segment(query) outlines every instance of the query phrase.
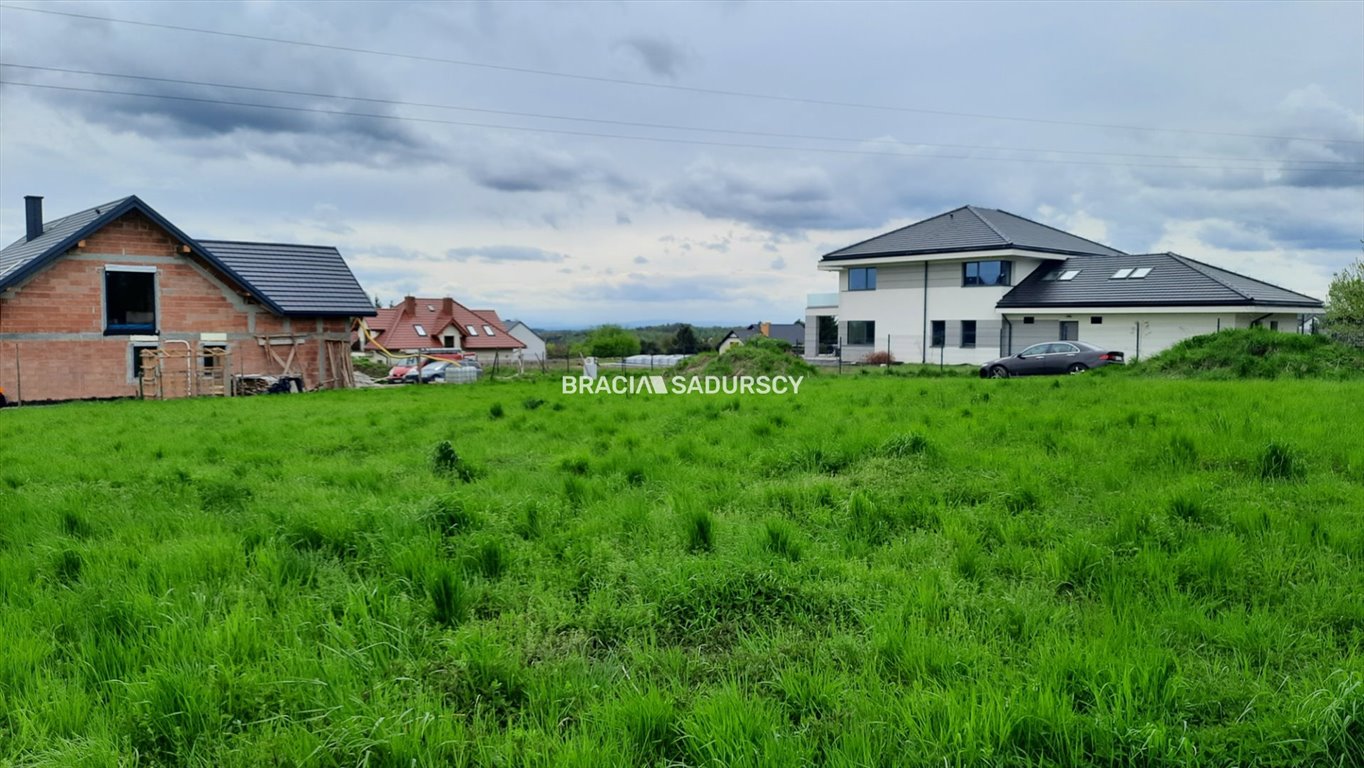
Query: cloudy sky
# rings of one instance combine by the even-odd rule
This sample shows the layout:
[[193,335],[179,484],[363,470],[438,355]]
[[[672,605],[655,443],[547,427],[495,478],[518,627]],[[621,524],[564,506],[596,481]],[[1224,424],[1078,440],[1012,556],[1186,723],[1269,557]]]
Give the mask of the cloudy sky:
[[1005,209],[1134,252],[1173,250],[1322,297],[1332,274],[1360,256],[1364,227],[1364,3],[825,4],[722,3],[45,3],[3,0],[0,14],[0,240],[22,235],[24,194],[43,194],[49,217],[135,193],[195,237],[335,244],[370,292],[384,299],[444,294],[549,328],[616,322],[746,323],[800,318],[807,292],[831,290],[833,279],[814,265],[829,250],[964,204]]

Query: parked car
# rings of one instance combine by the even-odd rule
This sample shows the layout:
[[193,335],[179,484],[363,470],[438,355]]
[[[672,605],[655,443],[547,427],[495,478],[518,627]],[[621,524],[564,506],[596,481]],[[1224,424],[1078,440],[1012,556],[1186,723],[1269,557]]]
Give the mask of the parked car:
[[980,377],[985,378],[1006,378],[1012,376],[1058,374],[1079,374],[1093,368],[1124,363],[1124,353],[1078,341],[1058,341],[1036,344],[1028,347],[1018,354],[989,361],[980,367]]
[[[472,361],[466,361],[459,363],[442,360],[428,361],[421,369],[420,374],[422,383],[467,383],[478,380],[482,369]],[[408,371],[401,380],[405,383],[416,383],[418,374],[415,368]]]

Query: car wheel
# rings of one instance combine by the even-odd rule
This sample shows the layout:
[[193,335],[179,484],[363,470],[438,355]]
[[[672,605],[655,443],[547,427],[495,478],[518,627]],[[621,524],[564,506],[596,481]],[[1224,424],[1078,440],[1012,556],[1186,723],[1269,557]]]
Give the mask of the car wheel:
[[1088,366],[1082,363],[1072,363],[1067,370],[1068,373],[1072,375],[1080,374],[1088,370]]
[[995,365],[990,370],[990,378],[1008,378],[1010,375],[1009,371],[1004,367],[1000,365]]

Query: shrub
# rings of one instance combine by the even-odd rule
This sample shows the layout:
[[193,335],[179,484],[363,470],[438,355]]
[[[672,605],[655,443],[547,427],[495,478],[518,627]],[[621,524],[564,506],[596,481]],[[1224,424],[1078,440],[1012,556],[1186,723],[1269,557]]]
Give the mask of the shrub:
[[464,482],[470,482],[477,477],[478,472],[473,466],[460,457],[448,440],[443,440],[434,447],[431,456],[431,465],[433,472],[439,475],[454,475]]
[[490,406],[489,413],[491,419],[501,419],[505,414],[503,406],[500,402],[495,402]]
[[897,362],[893,355],[888,351],[875,351],[865,356],[863,362],[870,365],[889,365]]

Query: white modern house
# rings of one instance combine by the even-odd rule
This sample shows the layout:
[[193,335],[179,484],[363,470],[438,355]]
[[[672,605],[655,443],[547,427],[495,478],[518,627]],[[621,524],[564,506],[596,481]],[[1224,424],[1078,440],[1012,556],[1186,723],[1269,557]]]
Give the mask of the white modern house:
[[824,255],[818,269],[838,274],[838,293],[810,294],[806,312],[806,357],[841,353],[844,360],[856,361],[875,351],[889,351],[897,361],[973,364],[1014,353],[1034,343],[1056,340],[1081,340],[1123,351],[1132,360],[1157,353],[1185,338],[1224,329],[1260,325],[1286,332],[1301,332],[1324,307],[1319,300],[1173,253],[1130,254],[1004,211],[965,206]]
[[542,362],[546,360],[546,344],[544,340],[522,321],[514,321],[508,328],[509,335],[522,342],[525,346],[523,353],[523,359],[527,361]]

